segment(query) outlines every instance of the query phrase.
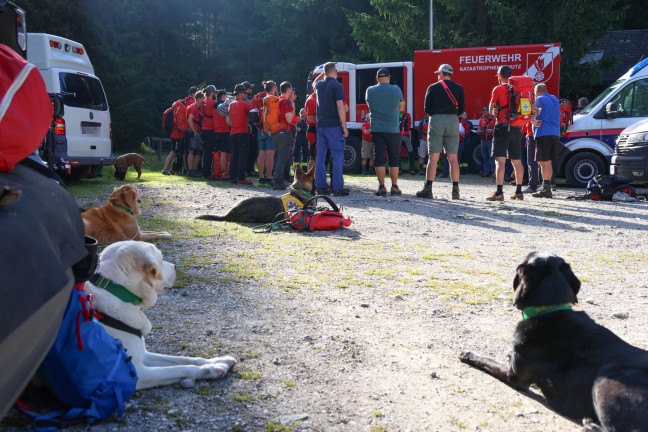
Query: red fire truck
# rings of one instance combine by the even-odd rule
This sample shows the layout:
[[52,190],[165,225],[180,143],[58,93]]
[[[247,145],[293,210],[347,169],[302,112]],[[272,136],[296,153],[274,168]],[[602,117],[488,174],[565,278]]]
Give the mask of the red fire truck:
[[[533,77],[534,81],[547,83],[549,93],[559,96],[561,49],[559,43],[543,44],[415,51],[413,61],[364,64],[337,62],[338,76],[344,88],[349,108],[347,115],[347,124],[350,133],[345,148],[344,172],[359,172],[361,165],[360,152],[362,116],[369,112],[365,99],[365,90],[376,83],[375,79],[377,70],[382,67],[389,68],[391,75],[391,83],[401,87],[406,103],[406,108],[416,125],[424,116],[424,96],[429,85],[437,81],[435,73],[439,65],[445,63],[450,64],[454,70],[453,80],[462,85],[465,91],[466,111],[469,119],[476,125],[484,107],[488,105],[492,89],[497,84],[496,71],[503,64],[511,67],[514,75],[527,75]],[[478,171],[481,158],[479,150],[479,139],[474,133],[464,149],[463,160],[468,163],[469,170]],[[322,72],[324,65],[319,65],[311,72],[311,80]],[[417,137],[412,141],[418,143]]]

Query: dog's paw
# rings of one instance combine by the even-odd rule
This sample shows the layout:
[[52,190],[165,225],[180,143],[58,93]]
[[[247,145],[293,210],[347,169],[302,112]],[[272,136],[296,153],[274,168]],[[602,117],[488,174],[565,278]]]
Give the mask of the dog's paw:
[[172,238],[172,234],[171,234],[167,232],[161,232],[160,234],[160,238]]
[[219,379],[225,376],[231,367],[225,363],[212,363],[199,366],[201,373],[199,378],[206,379]]
[[227,366],[229,370],[230,369],[235,365],[237,361],[233,357],[229,356],[222,356],[224,357],[220,357],[212,358],[208,359],[209,364],[223,364]]
[[460,362],[461,361],[465,363],[472,363],[474,360],[475,354],[469,351],[462,351],[459,355]]

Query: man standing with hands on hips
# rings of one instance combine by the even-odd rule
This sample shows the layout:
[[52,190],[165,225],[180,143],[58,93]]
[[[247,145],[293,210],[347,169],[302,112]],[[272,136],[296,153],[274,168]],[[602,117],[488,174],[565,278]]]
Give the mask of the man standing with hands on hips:
[[452,199],[459,199],[459,180],[460,174],[458,158],[459,138],[459,115],[464,112],[465,101],[463,87],[451,80],[453,73],[453,68],[447,64],[441,64],[436,72],[438,78],[438,82],[430,85],[425,93],[424,110],[429,117],[428,136],[428,144],[429,160],[424,188],[415,195],[420,198],[433,199],[432,184],[436,176],[437,165],[441,151],[444,149],[450,165],[450,174],[452,181]]
[[326,179],[326,154],[330,151],[332,164],[331,182],[334,196],[345,196],[349,194],[349,190],[344,188],[343,165],[345,138],[349,135],[346,123],[346,112],[344,104],[345,95],[343,87],[337,80],[337,73],[336,64],[328,61],[324,66],[324,71],[313,81],[312,85],[316,94],[317,102],[316,117],[317,115],[316,134],[317,156],[316,160],[315,183],[318,194],[328,194]]
[[370,111],[370,123],[373,141],[375,148],[375,170],[379,185],[376,195],[381,196],[386,196],[385,177],[385,165],[384,154],[387,149],[391,185],[390,194],[396,196],[403,194],[397,185],[400,157],[401,142],[400,129],[400,113],[404,111],[405,105],[402,91],[398,86],[390,84],[390,71],[386,68],[380,68],[377,72],[376,78],[377,84],[367,88],[365,98]]

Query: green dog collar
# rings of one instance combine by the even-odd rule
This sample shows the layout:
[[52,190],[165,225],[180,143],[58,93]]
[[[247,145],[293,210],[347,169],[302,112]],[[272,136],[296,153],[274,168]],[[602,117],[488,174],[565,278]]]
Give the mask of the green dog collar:
[[571,305],[567,304],[560,305],[548,306],[530,307],[526,308],[522,311],[522,316],[524,320],[537,317],[543,315],[553,312],[563,310],[572,310]]
[[117,284],[113,282],[109,279],[104,277],[99,273],[95,273],[90,279],[91,283],[96,286],[104,289],[112,294],[121,300],[127,303],[131,303],[135,305],[142,303],[142,299],[134,294],[122,285]]
[[127,213],[132,215],[134,214],[133,210],[128,207],[113,203],[112,205],[122,210]]

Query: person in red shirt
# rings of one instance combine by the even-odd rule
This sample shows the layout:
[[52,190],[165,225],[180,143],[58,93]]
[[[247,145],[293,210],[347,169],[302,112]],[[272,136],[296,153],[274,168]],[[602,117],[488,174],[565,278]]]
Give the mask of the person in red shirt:
[[203,119],[201,129],[201,136],[203,143],[202,172],[203,177],[210,178],[212,175],[213,154],[215,146],[215,140],[214,121],[216,116],[219,116],[216,109],[218,102],[216,101],[217,93],[215,86],[209,84],[203,91],[205,98],[203,105]]
[[[174,120],[172,130],[170,137],[172,141],[171,149],[166,159],[162,173],[165,175],[170,175],[171,173],[169,169],[175,157],[178,156],[180,162],[184,165],[184,152],[186,147],[184,144],[184,131],[180,130],[175,117]],[[164,112],[164,116],[170,115],[174,117],[179,104],[185,104],[185,99],[179,99],[169,108]],[[182,168],[181,168],[176,174],[182,174]]]
[[247,172],[247,160],[250,147],[250,139],[248,121],[248,114],[250,110],[250,105],[247,101],[247,88],[242,84],[237,84],[234,89],[236,100],[230,103],[228,109],[231,126],[230,136],[231,142],[230,179],[230,183],[245,185],[251,185],[252,181],[246,178]]
[[286,166],[290,164],[290,158],[292,154],[292,141],[291,126],[295,113],[295,106],[291,100],[292,94],[292,85],[288,82],[282,82],[279,87],[281,94],[279,98],[279,122],[281,129],[272,135],[272,141],[275,147],[277,154],[277,163],[275,167],[275,180],[273,190],[285,190],[287,186],[284,180],[284,173]]
[[[215,180],[228,180],[228,162],[231,150],[230,137],[230,126],[227,121],[226,117],[217,112],[217,108],[213,118],[214,140],[214,151],[219,157],[215,160],[219,161],[219,166],[214,167],[212,179]],[[227,92],[224,90],[218,90],[216,97],[216,107],[225,101],[227,97]]]
[[315,164],[316,152],[316,125],[317,117],[316,118],[317,103],[316,92],[311,92],[306,101],[304,107],[306,111],[307,131],[306,135],[309,145],[310,160],[308,166],[309,171]]
[[361,145],[362,171],[362,175],[370,175],[370,170],[374,168],[375,151],[373,142],[372,141],[371,130],[369,118],[370,114],[366,114],[368,115],[363,116],[364,122],[361,127],[362,142]]
[[204,96],[203,92],[199,91],[195,95],[195,103],[187,107],[187,116],[189,128],[192,131],[193,135],[189,145],[187,158],[188,176],[191,177],[200,177],[203,175],[198,168],[201,159],[202,143],[200,136],[201,127],[203,116],[202,107],[203,109]]
[[[506,159],[510,159],[514,169],[516,179],[523,179],[524,171],[521,161],[521,147],[522,133],[521,128],[510,125],[510,94],[508,81],[512,74],[511,67],[503,65],[498,70],[497,77],[499,85],[493,88],[492,94],[488,110],[497,118],[493,135],[493,154],[496,166],[496,180],[497,188],[495,193],[485,199],[489,201],[504,201],[503,189]],[[524,196],[521,187],[521,182],[516,187],[515,193],[510,197],[514,200],[523,200]]]

